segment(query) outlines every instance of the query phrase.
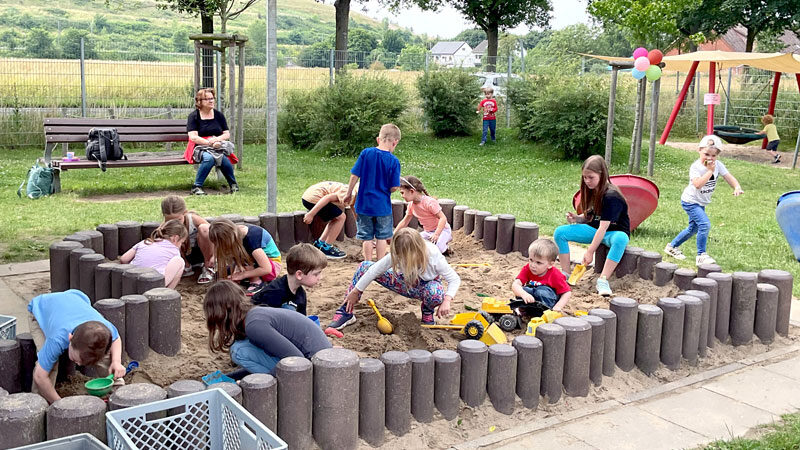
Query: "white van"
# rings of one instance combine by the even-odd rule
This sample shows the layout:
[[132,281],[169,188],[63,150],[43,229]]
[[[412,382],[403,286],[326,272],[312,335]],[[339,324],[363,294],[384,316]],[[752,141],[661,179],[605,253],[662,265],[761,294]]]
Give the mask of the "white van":
[[[478,72],[471,75],[477,77],[481,85],[481,88],[492,87],[494,91],[495,96],[505,96],[505,90],[508,80],[508,73],[483,72]],[[522,78],[515,74],[511,74],[511,80],[522,80]]]

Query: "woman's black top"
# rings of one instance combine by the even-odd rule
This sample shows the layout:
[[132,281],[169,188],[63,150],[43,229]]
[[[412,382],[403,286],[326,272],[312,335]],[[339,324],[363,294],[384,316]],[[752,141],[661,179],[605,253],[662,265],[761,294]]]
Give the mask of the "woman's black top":
[[199,110],[196,109],[189,114],[187,122],[187,132],[196,131],[200,137],[214,137],[222,135],[225,130],[229,130],[225,117],[220,111],[213,109],[214,118],[210,119],[201,119]]

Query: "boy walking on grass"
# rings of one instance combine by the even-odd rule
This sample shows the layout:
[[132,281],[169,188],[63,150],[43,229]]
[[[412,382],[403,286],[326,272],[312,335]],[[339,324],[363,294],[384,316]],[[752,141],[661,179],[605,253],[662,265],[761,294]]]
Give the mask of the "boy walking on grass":
[[485,97],[479,104],[476,111],[480,114],[483,113],[483,119],[482,138],[480,144],[482,147],[485,143],[487,138],[487,130],[490,131],[492,143],[496,142],[496,138],[495,134],[496,130],[496,113],[498,109],[497,101],[494,97],[494,93],[493,88],[488,87],[483,89]]
[[33,375],[33,391],[52,403],[61,398],[55,390],[59,356],[67,350],[70,360],[80,366],[99,365],[117,378],[125,376],[125,368],[121,365],[122,344],[117,329],[91,306],[89,298],[79,290],[72,289],[67,291],[40,295],[32,299],[28,306],[30,330],[38,353]]
[[327,259],[321,250],[308,243],[303,243],[292,246],[286,256],[287,274],[275,279],[252,296],[252,301],[255,305],[289,309],[305,315],[307,314],[307,300],[304,287],[310,288],[316,285],[321,279],[323,270],[327,265]]
[[[400,128],[393,124],[386,124],[381,127],[377,140],[378,146],[363,149],[351,171],[347,193],[342,201],[345,205],[350,202],[356,183],[360,183],[355,205],[355,211],[357,215],[357,239],[362,241],[362,250],[365,261],[371,261],[374,247],[378,261],[386,254],[388,239],[392,237],[393,229],[392,210],[390,194],[400,187],[400,162],[393,153],[401,138]],[[373,247],[373,239],[377,241]]]

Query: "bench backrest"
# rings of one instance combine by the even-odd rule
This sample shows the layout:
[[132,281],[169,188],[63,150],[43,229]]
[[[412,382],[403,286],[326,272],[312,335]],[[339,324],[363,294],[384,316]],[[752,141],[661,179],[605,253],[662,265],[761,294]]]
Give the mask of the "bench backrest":
[[107,119],[85,118],[44,118],[44,125],[46,143],[86,143],[90,128],[116,128],[121,142],[184,142],[189,140],[186,130],[186,119]]

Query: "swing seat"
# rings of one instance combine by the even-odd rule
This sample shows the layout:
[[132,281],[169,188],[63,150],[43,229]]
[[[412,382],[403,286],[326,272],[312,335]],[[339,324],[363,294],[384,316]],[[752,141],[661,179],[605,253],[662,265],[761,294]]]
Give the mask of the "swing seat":
[[[656,184],[649,180],[639,176],[629,174],[609,175],[609,180],[619,188],[625,198],[628,205],[628,212],[630,223],[630,230],[633,231],[656,210],[660,193]],[[580,190],[573,195],[573,207],[577,210],[581,197]]]
[[757,130],[736,126],[726,125],[715,125],[714,130],[715,134],[727,142],[733,144],[744,144],[755,140],[764,139],[765,135],[757,134]]

